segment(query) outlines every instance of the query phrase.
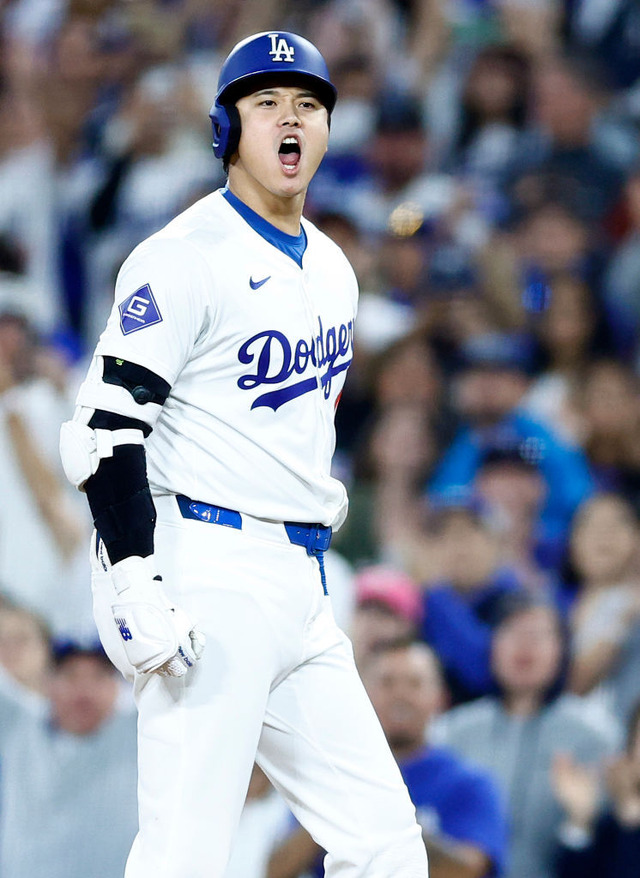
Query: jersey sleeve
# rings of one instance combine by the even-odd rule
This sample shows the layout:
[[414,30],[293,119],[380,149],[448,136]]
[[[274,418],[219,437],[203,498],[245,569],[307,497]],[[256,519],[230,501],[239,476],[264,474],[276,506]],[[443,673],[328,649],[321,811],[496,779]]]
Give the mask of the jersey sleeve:
[[146,367],[172,385],[189,357],[195,343],[207,322],[212,319],[210,283],[204,263],[199,253],[187,240],[165,238],[158,236],[147,240],[137,247],[123,265],[116,282],[115,301],[106,327],[100,338],[95,352],[96,356],[111,356]]

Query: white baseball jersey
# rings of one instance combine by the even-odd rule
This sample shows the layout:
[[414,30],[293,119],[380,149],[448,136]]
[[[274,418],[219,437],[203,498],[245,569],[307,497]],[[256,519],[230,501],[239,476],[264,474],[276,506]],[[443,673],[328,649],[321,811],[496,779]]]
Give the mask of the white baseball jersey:
[[[352,355],[358,284],[343,251],[309,222],[302,220],[308,242],[301,265],[260,234],[226,199],[221,190],[206,196],[136,248],[124,264],[117,279],[115,304],[94,355],[111,356],[143,366],[165,379],[173,388],[146,443],[149,483],[154,494],[174,493],[267,519],[339,526],[346,516],[347,501],[344,486],[329,474],[335,442],[334,413]],[[78,397],[79,404],[100,407],[91,394],[102,371],[96,359]]]

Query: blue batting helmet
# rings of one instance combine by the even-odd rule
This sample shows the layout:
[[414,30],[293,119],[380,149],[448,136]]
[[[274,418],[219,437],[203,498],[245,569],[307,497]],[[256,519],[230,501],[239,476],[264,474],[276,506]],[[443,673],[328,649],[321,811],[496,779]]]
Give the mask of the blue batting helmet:
[[214,155],[227,161],[237,148],[240,135],[240,122],[235,103],[238,99],[254,90],[255,80],[275,77],[278,81],[309,85],[331,114],[337,98],[337,92],[330,80],[328,69],[323,57],[313,44],[299,35],[287,32],[264,32],[252,36],[238,43],[229,54],[220,71],[217,94],[209,115],[212,122]]

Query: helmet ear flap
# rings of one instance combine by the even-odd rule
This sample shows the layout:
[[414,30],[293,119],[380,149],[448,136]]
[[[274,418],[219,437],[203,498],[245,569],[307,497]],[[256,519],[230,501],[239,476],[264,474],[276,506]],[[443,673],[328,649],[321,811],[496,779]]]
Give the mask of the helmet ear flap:
[[238,147],[240,136],[240,116],[235,104],[223,105],[215,102],[209,114],[212,125],[212,143],[214,154],[217,158],[221,158],[227,163]]
[[216,102],[212,107],[209,114],[212,126],[212,143],[214,154],[217,158],[222,158],[226,150],[230,128],[230,122],[226,108]]

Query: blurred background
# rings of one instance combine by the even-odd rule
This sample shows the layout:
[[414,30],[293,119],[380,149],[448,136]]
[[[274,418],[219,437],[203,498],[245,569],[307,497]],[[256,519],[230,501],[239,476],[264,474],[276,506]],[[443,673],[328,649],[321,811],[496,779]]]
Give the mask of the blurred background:
[[[120,878],[135,825],[135,718],[128,695],[103,659],[92,624],[87,540],[92,526],[86,501],[66,484],[57,455],[59,424],[71,415],[77,389],[111,307],[115,275],[132,247],[225,180],[211,149],[209,114],[221,62],[238,39],[265,29],[291,30],[309,37],[324,54],[339,93],[327,156],[310,188],[304,213],[345,250],[362,289],[353,363],[338,410],[335,473],[348,487],[352,506],[328,558],[329,585],[337,620],[352,637],[358,665],[418,809],[434,878],[638,878],[640,838],[640,4],[634,0],[0,0],[0,875],[12,878]],[[322,874],[321,853],[256,768],[228,878],[289,878]]]

